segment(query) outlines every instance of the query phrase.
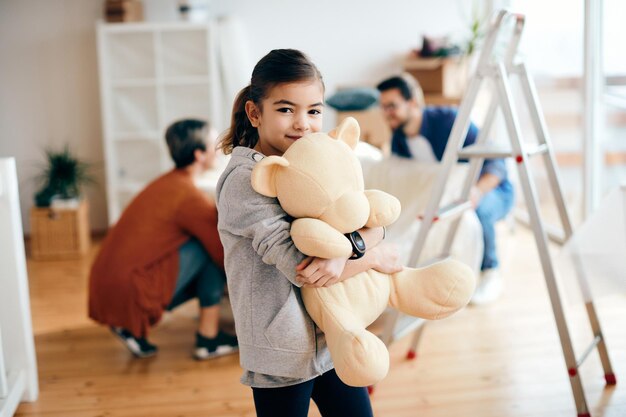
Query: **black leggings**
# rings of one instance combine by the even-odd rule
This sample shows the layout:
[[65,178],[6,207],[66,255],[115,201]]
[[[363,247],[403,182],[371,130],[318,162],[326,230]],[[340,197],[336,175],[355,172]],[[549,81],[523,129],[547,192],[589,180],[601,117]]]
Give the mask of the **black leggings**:
[[346,385],[340,380],[333,369],[318,377],[309,381],[296,385],[278,388],[253,388],[253,393],[257,417],[307,417],[311,398],[314,401],[323,417],[374,417],[367,389],[363,387],[358,388]]

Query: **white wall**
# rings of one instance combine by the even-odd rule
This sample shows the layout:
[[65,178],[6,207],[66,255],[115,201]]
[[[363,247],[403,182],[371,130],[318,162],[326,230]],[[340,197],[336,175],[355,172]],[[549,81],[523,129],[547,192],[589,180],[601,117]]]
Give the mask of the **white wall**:
[[[21,204],[26,234],[29,230],[28,212],[36,189],[31,179],[37,171],[43,148],[68,143],[79,156],[96,164],[99,187],[89,190],[91,206],[91,225],[93,229],[106,229],[106,216],[94,21],[101,17],[103,0],[0,0],[0,156],[16,156],[20,183]],[[421,46],[421,34],[441,35],[450,33],[462,38],[469,24],[469,2],[461,0],[343,0],[339,1],[321,0],[314,2],[299,0],[212,0],[211,7],[214,15],[235,15],[241,18],[248,31],[249,47],[254,62],[273,48],[298,48],[308,53],[323,73],[329,94],[339,85],[375,84],[379,79],[400,70],[401,58],[409,49]],[[144,0],[147,17],[162,20],[176,17],[176,0]],[[334,116],[330,114],[325,123],[328,129],[334,122]]]
[[78,156],[96,164],[96,177],[100,186],[89,190],[88,194],[91,204],[91,223],[93,228],[102,229],[106,226],[106,213],[102,156],[100,115],[94,21],[101,15],[102,0],[0,0],[0,157],[14,156],[17,162],[20,197],[25,233],[29,232],[29,212],[36,189],[33,179],[43,161],[43,150],[49,146],[60,148],[67,142]]
[[307,53],[320,69],[325,79],[328,93],[332,93],[337,85],[374,84],[382,78],[401,69],[401,60],[408,50],[421,46],[421,34],[442,35],[452,33],[460,35],[465,27],[462,19],[464,3],[458,0],[429,1],[393,0],[382,1],[376,0],[319,0],[315,2],[276,0],[255,1],[241,0],[214,2],[221,7],[220,13],[238,15],[248,28],[254,63],[272,48],[297,48]]

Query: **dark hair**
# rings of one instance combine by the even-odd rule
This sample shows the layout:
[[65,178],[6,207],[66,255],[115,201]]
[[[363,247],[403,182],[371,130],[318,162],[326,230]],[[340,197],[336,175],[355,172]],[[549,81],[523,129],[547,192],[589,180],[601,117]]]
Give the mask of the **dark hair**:
[[198,150],[206,151],[206,134],[209,127],[206,121],[195,119],[184,119],[173,123],[166,129],[165,137],[170,154],[177,168],[183,168],[192,164],[195,160],[195,151]]
[[407,73],[400,75],[391,77],[379,83],[376,88],[381,92],[397,88],[405,100],[415,99],[420,107],[424,107],[424,98],[423,91],[419,83],[414,77]]
[[279,84],[309,80],[319,80],[324,88],[321,73],[305,54],[300,51],[292,49],[277,49],[271,51],[258,62],[253,70],[250,84],[239,92],[234,102],[233,107],[230,127],[220,140],[219,147],[225,155],[231,153],[233,148],[237,146],[244,146],[252,148],[258,143],[258,130],[252,126],[247,116],[245,109],[246,102],[250,100],[261,110],[261,102],[273,87]]

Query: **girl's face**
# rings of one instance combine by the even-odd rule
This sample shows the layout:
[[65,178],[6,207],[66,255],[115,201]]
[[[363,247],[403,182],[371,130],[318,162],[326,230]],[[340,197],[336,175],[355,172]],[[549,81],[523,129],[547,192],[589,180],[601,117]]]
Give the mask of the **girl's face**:
[[279,84],[270,90],[268,96],[262,100],[260,108],[251,101],[246,102],[246,112],[251,123],[258,130],[259,140],[255,149],[265,155],[282,155],[296,140],[309,133],[321,131],[322,125],[323,95],[323,87],[319,80]]

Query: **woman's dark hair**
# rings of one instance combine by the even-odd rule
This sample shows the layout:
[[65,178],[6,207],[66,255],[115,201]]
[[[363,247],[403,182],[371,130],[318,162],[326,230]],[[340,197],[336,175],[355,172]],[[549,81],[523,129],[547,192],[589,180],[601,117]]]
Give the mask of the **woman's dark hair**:
[[311,80],[319,80],[324,88],[321,73],[305,54],[300,51],[292,49],[275,49],[264,56],[256,65],[253,71],[250,84],[239,92],[234,102],[230,127],[220,140],[219,147],[225,154],[230,154],[235,146],[244,146],[252,148],[258,143],[258,130],[252,126],[247,116],[245,109],[246,101],[251,100],[262,112],[261,102],[273,87],[279,84]]
[[192,164],[195,160],[195,151],[198,150],[206,151],[206,138],[209,127],[206,121],[195,119],[185,119],[173,123],[166,129],[165,137],[170,154],[177,168],[183,168]]

